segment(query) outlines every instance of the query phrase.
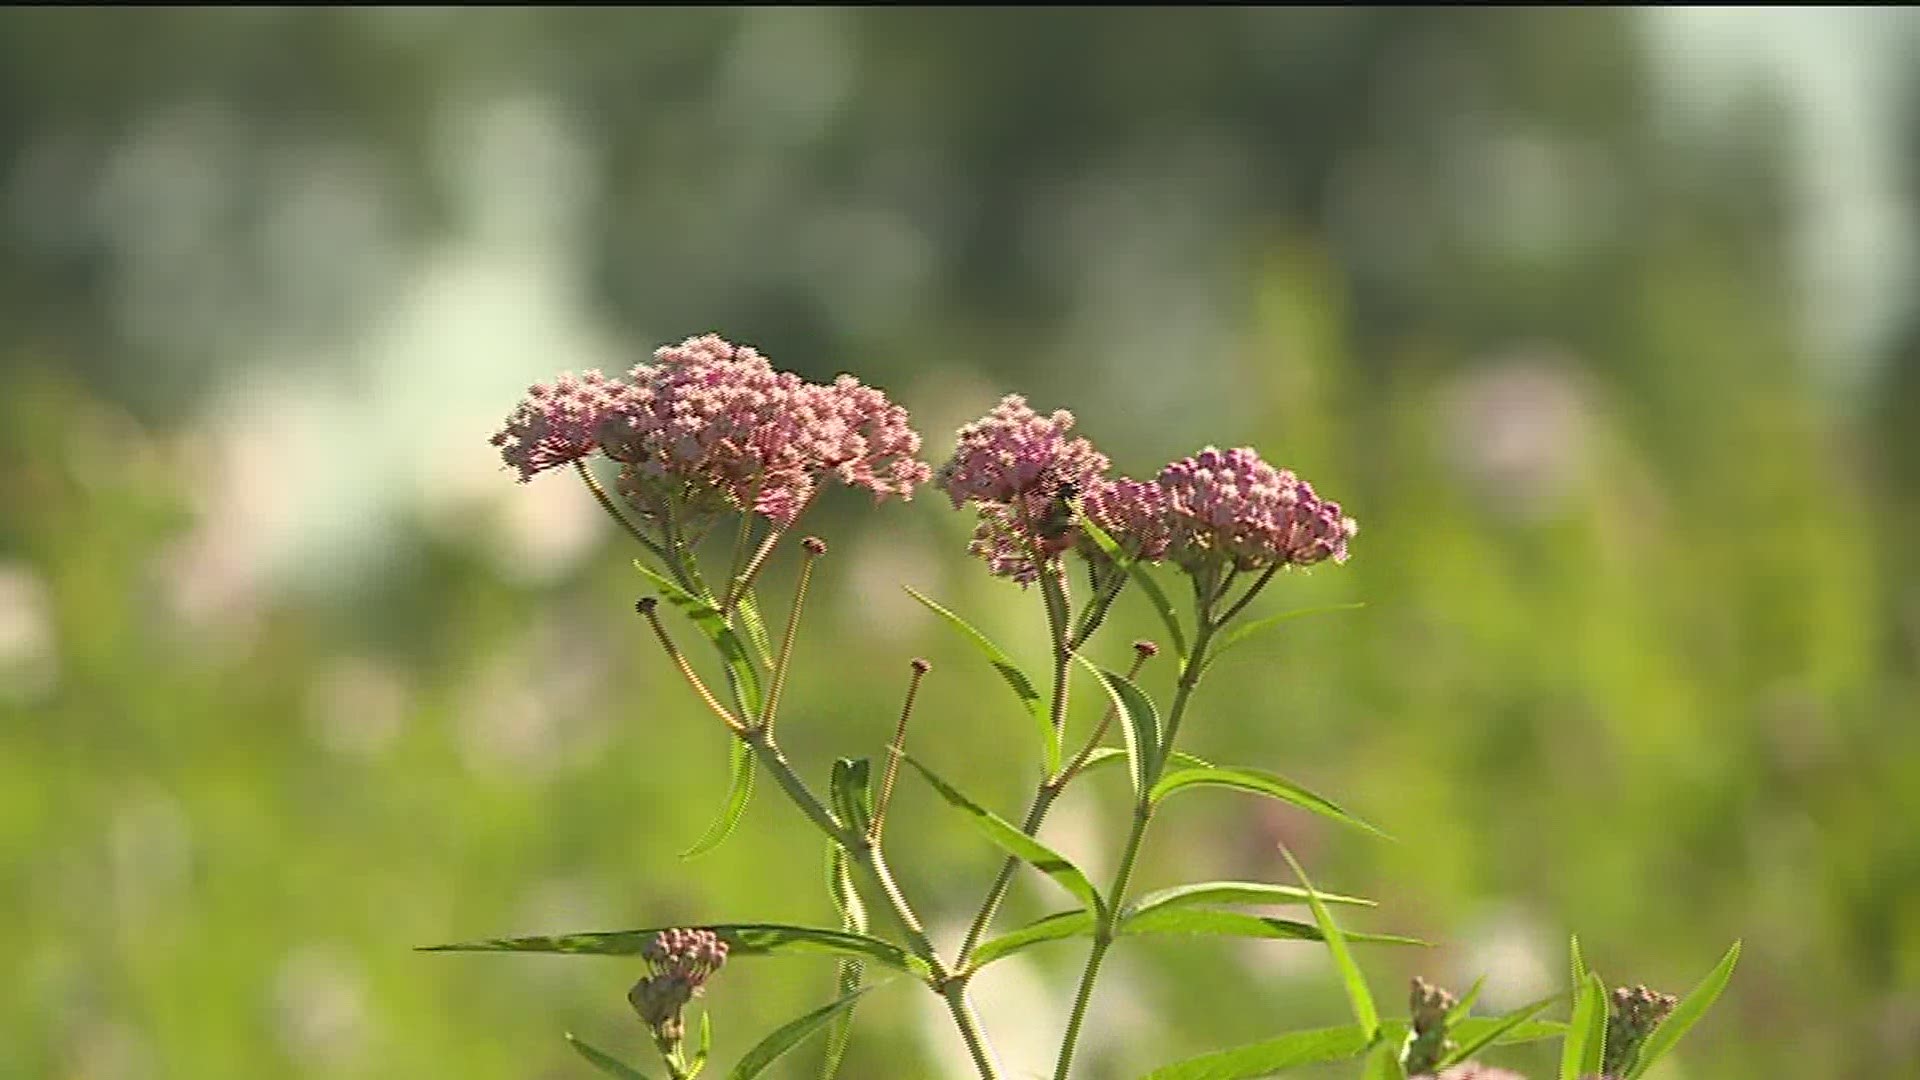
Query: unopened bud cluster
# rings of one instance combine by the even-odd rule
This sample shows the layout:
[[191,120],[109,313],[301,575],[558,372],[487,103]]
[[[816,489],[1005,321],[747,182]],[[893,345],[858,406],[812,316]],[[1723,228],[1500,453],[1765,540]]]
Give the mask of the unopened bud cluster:
[[1454,1045],[1448,1038],[1447,1016],[1458,1002],[1453,994],[1416,976],[1412,981],[1409,1005],[1413,1036],[1407,1048],[1404,1064],[1407,1071],[1414,1074],[1427,1072],[1438,1066]]
[[692,998],[702,993],[705,984],[726,960],[728,945],[710,930],[676,929],[662,930],[645,948],[642,954],[649,964],[650,974],[634,984],[628,995],[629,1003],[662,1043],[678,1044],[684,1035],[682,1011]]
[[1642,985],[1617,988],[1611,996],[1603,1070],[1613,1073],[1630,1065],[1644,1040],[1676,1007],[1678,999],[1674,996],[1657,992]]

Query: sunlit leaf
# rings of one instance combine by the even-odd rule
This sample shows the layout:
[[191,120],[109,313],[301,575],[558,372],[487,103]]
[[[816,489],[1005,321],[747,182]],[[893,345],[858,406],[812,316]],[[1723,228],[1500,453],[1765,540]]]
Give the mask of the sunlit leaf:
[[1142,1080],[1240,1080],[1266,1076],[1297,1067],[1350,1059],[1364,1052],[1370,1044],[1368,1034],[1356,1026],[1348,1026],[1295,1032],[1259,1042],[1210,1053],[1158,1068]]
[[[1119,925],[1120,935],[1172,935],[1181,934],[1317,941],[1325,940],[1323,932],[1316,926],[1298,921],[1241,912],[1194,908],[1163,907],[1135,915]],[[1345,936],[1350,942],[1426,946],[1426,942],[1404,936],[1347,932]]]
[[740,637],[727,623],[715,605],[688,592],[670,579],[655,571],[638,559],[632,564],[657,587],[669,602],[684,612],[719,651],[738,692],[736,704],[747,714],[738,718],[749,723],[757,715],[764,701],[758,671]]
[[1362,1080],[1406,1080],[1406,1075],[1400,1060],[1404,1051],[1403,1038],[1392,1040],[1381,1039],[1375,1043],[1373,1051],[1369,1054],[1362,1073]]
[[1308,893],[1309,903],[1317,925],[1321,931],[1341,977],[1356,1021],[1370,1035],[1378,1032],[1380,1019],[1369,988],[1348,947],[1346,938],[1300,864],[1285,845],[1280,845],[1281,853]]
[[[729,960],[746,956],[802,954],[856,955],[879,962],[887,967],[923,977],[929,973],[926,963],[895,945],[866,935],[837,930],[771,923],[712,924],[700,928],[712,931],[729,946]],[[665,926],[625,931],[492,939],[420,948],[425,952],[510,952],[605,956],[638,956]]]
[[1384,838],[1391,839],[1383,831],[1346,811],[1332,802],[1283,777],[1256,770],[1232,767],[1211,766],[1203,768],[1181,769],[1162,777],[1154,786],[1148,798],[1157,803],[1171,795],[1187,789],[1209,786],[1224,787],[1275,798]]
[[1603,1063],[1605,1038],[1608,1015],[1608,994],[1598,976],[1590,971],[1576,997],[1563,1048],[1559,1075],[1562,1080],[1577,1080],[1598,1074]]
[[644,1074],[624,1064],[602,1051],[579,1039],[570,1032],[565,1037],[570,1046],[584,1059],[595,1066],[603,1074],[625,1080],[649,1080]]
[[950,805],[966,814],[974,826],[1003,850],[1031,864],[1068,890],[1094,913],[1104,913],[1104,901],[1086,876],[1066,858],[960,793],[911,756],[907,760]]
[[1465,1019],[1449,1025],[1451,1038],[1457,1043],[1455,1049],[1444,1056],[1441,1065],[1449,1065],[1463,1062],[1486,1047],[1497,1043],[1528,1041],[1522,1037],[1535,1030],[1543,1032],[1537,1037],[1548,1038],[1565,1031],[1565,1024],[1529,1025],[1532,1018],[1563,997],[1563,994],[1554,994],[1518,1008],[1498,1018]]
[[912,588],[902,586],[911,596],[957,629],[978,649],[1013,692],[1034,723],[1042,741],[1049,773],[1057,771],[1060,763],[1059,739],[1050,722],[1047,707],[1031,681],[996,644],[960,616]]
[[870,827],[874,805],[870,777],[870,763],[867,758],[855,759],[840,758],[833,765],[830,783],[830,798],[834,814],[846,828],[859,835],[865,835]]
[[1701,1019],[1727,986],[1739,958],[1741,942],[1736,940],[1712,971],[1676,1005],[1674,1009],[1647,1037],[1641,1046],[1638,1059],[1628,1073],[1628,1080],[1635,1080],[1660,1059],[1670,1052],[1683,1036]]
[[1311,615],[1361,609],[1366,606],[1363,602],[1355,602],[1300,609],[1269,616],[1240,625],[1226,635],[1210,650],[1205,669],[1210,669],[1229,650],[1290,621]]
[[971,958],[971,968],[976,969],[1037,944],[1093,934],[1095,926],[1094,914],[1082,909],[1073,911],[1056,913],[984,942],[975,948]]
[[1132,682],[1119,674],[1103,669],[1076,654],[1076,659],[1093,672],[1124,721],[1122,728],[1133,787],[1136,793],[1144,790],[1157,769],[1160,729],[1158,713],[1151,699]]
[[[1175,886],[1144,894],[1129,904],[1121,916],[1123,920],[1160,908],[1244,904],[1294,904],[1307,902],[1307,892],[1299,887],[1239,881],[1209,881]],[[1324,902],[1363,906],[1374,906],[1374,901],[1362,898],[1322,893],[1321,898]]]
[[776,1029],[748,1051],[729,1074],[729,1080],[751,1080],[759,1075],[776,1060],[825,1024],[837,1014],[851,1007],[855,1001],[874,987],[864,987],[818,1008]]
[[761,663],[770,670],[776,665],[770,638],[753,593],[749,590],[741,595],[735,602],[735,609],[739,614],[741,624],[746,631],[747,639]]
[[752,749],[737,739],[730,744],[729,783],[726,799],[719,815],[701,838],[690,848],[681,854],[681,858],[693,858],[712,850],[727,838],[738,825],[748,805],[754,784],[755,764]]
[[[1091,771],[1101,766],[1127,760],[1127,754],[1124,749],[1115,747],[1098,747],[1089,753],[1087,759],[1081,766],[1081,773]],[[1168,759],[1170,763],[1189,768],[1211,768],[1210,763],[1193,755],[1177,750],[1168,755]]]
[[1447,1027],[1451,1030],[1470,1017],[1472,1008],[1485,984],[1486,976],[1483,975],[1476,979],[1467,992],[1458,999],[1456,1003],[1447,1013],[1444,1021]]

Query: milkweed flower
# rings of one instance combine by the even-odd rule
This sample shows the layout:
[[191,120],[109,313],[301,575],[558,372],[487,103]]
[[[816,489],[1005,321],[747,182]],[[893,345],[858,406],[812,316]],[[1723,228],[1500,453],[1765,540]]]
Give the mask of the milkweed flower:
[[576,462],[597,451],[623,465],[617,488],[644,520],[693,524],[727,510],[751,511],[785,527],[811,502],[824,476],[871,492],[877,501],[891,496],[910,501],[914,487],[931,479],[931,467],[916,458],[921,442],[905,411],[879,391],[846,374],[829,384],[813,384],[790,372],[777,371],[759,351],[707,334],[655,350],[652,363],[638,365],[623,379],[608,379],[594,373],[532,388],[493,441],[524,482],[545,469]]
[[1032,409],[1021,395],[1008,395],[985,416],[958,429],[955,452],[935,475],[934,485],[947,493],[956,510],[972,502],[980,516],[969,550],[987,561],[991,572],[1027,585],[1037,578],[1041,567],[1075,545],[1072,500],[1106,482],[1101,478],[1111,461],[1083,437],[1069,436],[1076,418],[1063,409],[1044,416]]
[[1411,1080],[1528,1080],[1524,1075],[1509,1070],[1480,1064],[1475,1062],[1469,1062],[1447,1068],[1436,1074],[1424,1074],[1411,1078]]
[[1164,491],[1171,535],[1168,556],[1192,573],[1229,563],[1239,570],[1255,570],[1283,564],[1308,566],[1325,560],[1344,562],[1348,556],[1348,540],[1357,533],[1357,523],[1342,514],[1340,504],[1320,498],[1309,484],[1290,471],[1269,466],[1251,447],[1222,451],[1210,446],[1195,455],[1167,465],[1158,476],[1158,486]]

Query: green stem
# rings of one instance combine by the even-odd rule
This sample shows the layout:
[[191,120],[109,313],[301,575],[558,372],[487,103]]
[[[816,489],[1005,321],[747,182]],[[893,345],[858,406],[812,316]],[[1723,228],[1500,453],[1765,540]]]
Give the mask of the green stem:
[[1176,734],[1203,669],[1206,649],[1219,624],[1203,618],[1199,625],[1191,655],[1184,664],[1169,714],[1168,727],[1146,783],[1142,786],[1133,815],[1133,824],[1113,882],[1106,894],[1106,910],[1095,930],[1094,941],[1076,995],[1054,1073],[1054,1080],[1066,1080],[1104,956],[1114,942],[1118,913],[1124,909],[1125,897],[1153,810],[1148,795],[1170,757]]
[[618,508],[596,478],[590,472],[584,459],[574,462],[576,471],[588,489],[605,512],[631,536],[664,564],[670,563],[665,551],[636,527]]
[[979,1020],[966,996],[964,980],[949,981],[942,994],[976,1068],[983,1080],[993,1080],[997,1075],[996,1066],[982,1034]]
[[[1009,856],[1004,862],[964,939],[956,963],[961,970],[966,970],[971,957],[1009,889],[1011,881],[1021,862],[1018,858]],[[1033,835],[1064,787],[1048,781],[1039,786],[1021,827],[1024,834]]]

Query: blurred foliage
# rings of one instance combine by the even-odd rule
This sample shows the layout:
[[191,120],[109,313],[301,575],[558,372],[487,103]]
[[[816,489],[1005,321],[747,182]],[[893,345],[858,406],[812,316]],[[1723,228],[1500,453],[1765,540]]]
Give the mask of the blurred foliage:
[[[1748,943],[1735,983],[1666,1076],[1743,1078],[1795,1068],[1884,1077],[1920,1056],[1920,575],[1920,311],[1884,362],[1859,417],[1817,396],[1797,339],[1786,249],[1785,134],[1764,96],[1710,134],[1664,123],[1629,12],[1598,10],[655,11],[279,9],[0,12],[0,572],[0,1076],[580,1076],[562,1029],[612,1049],[642,1045],[621,996],[637,973],[616,961],[422,956],[410,947],[471,937],[730,919],[834,922],[816,851],[786,805],[763,796],[725,847],[678,861],[718,804],[726,747],[629,613],[641,585],[614,537],[555,578],[517,574],[500,553],[516,488],[452,509],[420,506],[376,575],[318,597],[223,593],[208,576],[234,538],[202,496],[210,461],[196,406],[290,337],[333,359],[434,246],[475,227],[472,162],[546,178],[597,316],[634,349],[715,328],[817,378],[847,366],[920,411],[936,458],[954,421],[1015,390],[1079,412],[1085,432],[1136,473],[1205,442],[1252,444],[1309,477],[1362,521],[1352,564],[1286,581],[1267,609],[1363,600],[1224,664],[1195,708],[1194,752],[1289,773],[1401,838],[1374,845],[1226,795],[1173,810],[1142,862],[1142,889],[1200,876],[1285,879],[1273,841],[1285,838],[1324,887],[1382,899],[1364,926],[1441,942],[1431,954],[1362,953],[1385,1002],[1416,970],[1461,988],[1489,967],[1489,1009],[1561,982],[1568,929],[1608,979],[1684,991],[1736,936]],[[1008,814],[1025,799],[1027,731],[973,653],[896,588],[921,587],[1030,659],[1041,652],[1040,603],[962,561],[968,524],[934,497],[868,514],[854,498],[825,503],[811,525],[831,541],[782,727],[792,755],[824,783],[831,757],[880,749],[915,653],[935,662],[912,737],[916,754]],[[1088,1076],[1130,1077],[1178,1056],[1342,1018],[1333,972],[1303,944],[1128,943],[1094,1007],[1114,1018],[1084,1050]],[[998,856],[910,786],[892,812],[897,868],[939,925],[966,918]],[[711,991],[721,1060],[831,993],[832,964],[771,960],[730,966]],[[905,989],[864,1001],[843,1076],[927,1075],[953,1049],[927,1003]],[[1050,1044],[1080,950],[1056,945],[979,983]],[[1091,869],[1118,843],[1122,778],[1061,809],[1048,837]],[[487,143],[481,118],[527,104],[577,140]],[[1156,624],[1135,598],[1095,646],[1114,667]],[[313,258],[307,241],[358,229],[391,258]],[[1037,880],[1015,891],[1005,925],[1057,902]]]

